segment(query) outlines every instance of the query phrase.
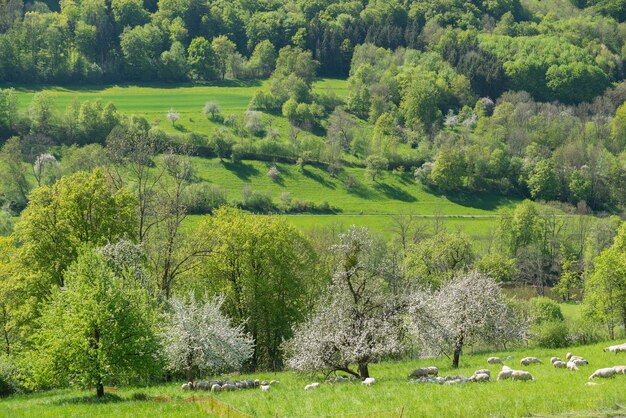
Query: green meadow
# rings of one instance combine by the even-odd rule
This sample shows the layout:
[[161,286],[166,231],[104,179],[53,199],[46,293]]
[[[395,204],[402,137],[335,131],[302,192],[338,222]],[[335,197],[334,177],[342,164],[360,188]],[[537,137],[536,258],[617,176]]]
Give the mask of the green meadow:
[[[15,417],[59,417],[82,416],[117,417],[150,416],[170,417],[225,416],[236,417],[238,412],[258,417],[329,417],[334,416],[373,417],[407,417],[550,416],[586,417],[619,416],[626,413],[626,374],[599,381],[599,386],[586,386],[589,375],[598,368],[626,363],[626,354],[617,355],[603,352],[602,348],[612,342],[564,349],[524,349],[508,352],[467,354],[461,357],[460,369],[451,369],[447,358],[381,362],[370,367],[371,373],[377,380],[373,387],[365,387],[358,383],[323,384],[316,390],[304,391],[303,386],[314,381],[323,382],[324,376],[304,376],[289,372],[228,376],[233,379],[244,378],[274,379],[280,381],[266,392],[255,389],[213,394],[220,403],[221,410],[216,409],[207,392],[182,392],[179,381],[156,386],[109,388],[109,393],[103,400],[97,401],[92,391],[58,390],[10,397],[0,401],[0,416]],[[407,376],[415,367],[437,365],[440,376],[471,375],[476,369],[489,368],[494,379],[487,383],[468,383],[456,386],[408,383]],[[527,370],[535,377],[535,382],[494,381],[501,366],[487,365],[486,358],[491,355],[504,356],[513,355],[514,359],[505,363],[513,368]],[[551,356],[564,357],[568,350],[589,360],[590,364],[575,372],[552,368],[549,362]],[[538,356],[545,364],[524,367],[519,365],[519,359],[528,355]]]
[[[266,81],[237,81],[230,80],[205,85],[191,84],[165,84],[97,86],[75,86],[67,87],[51,86],[47,87],[37,86],[24,86],[17,88],[19,95],[19,107],[21,111],[26,111],[35,92],[46,91],[52,96],[54,109],[61,114],[75,99],[79,102],[100,100],[104,103],[112,102],[120,113],[143,116],[151,123],[158,126],[171,133],[184,133],[193,132],[201,134],[209,134],[222,125],[206,118],[202,112],[205,102],[212,101],[218,103],[223,115],[233,114],[243,114],[246,110],[250,100],[256,91],[263,87]],[[321,79],[313,85],[314,91],[323,92],[333,91],[340,99],[347,95],[347,81],[338,79]],[[287,120],[280,115],[264,115],[265,122],[285,133],[288,126]],[[175,127],[167,120],[166,115],[171,108],[180,114],[180,118]]]

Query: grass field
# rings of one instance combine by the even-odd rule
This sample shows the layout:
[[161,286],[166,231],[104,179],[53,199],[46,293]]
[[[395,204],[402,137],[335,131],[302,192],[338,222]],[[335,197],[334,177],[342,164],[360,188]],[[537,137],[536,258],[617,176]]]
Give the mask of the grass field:
[[[503,353],[481,353],[461,356],[461,366],[457,371],[450,368],[448,359],[444,358],[382,363],[371,366],[370,371],[378,383],[368,388],[358,384],[321,385],[317,390],[305,392],[302,387],[314,381],[323,381],[321,376],[300,376],[291,372],[261,373],[241,377],[279,380],[280,384],[273,386],[269,392],[254,390],[218,393],[215,397],[242,412],[259,417],[302,417],[361,416],[398,417],[402,411],[404,417],[491,416],[615,416],[626,413],[626,374],[600,382],[599,386],[585,386],[589,375],[597,368],[626,363],[626,354],[616,355],[601,351],[610,342],[600,344],[559,350],[527,349]],[[191,394],[181,391],[179,382],[157,386],[120,388],[102,402],[96,402],[91,391],[61,390],[11,397],[0,401],[0,416],[23,417],[51,417],[80,416],[119,417],[146,416],[206,416],[207,404],[190,399]],[[491,354],[502,356],[511,354],[516,358],[508,363],[511,367],[531,371],[536,382],[517,382],[505,381],[453,386],[408,383],[406,376],[417,366],[436,365],[440,370],[440,375],[471,375],[475,369],[488,367],[495,376],[501,367],[488,365],[485,358]],[[575,372],[552,368],[548,363],[551,356],[565,357],[566,350],[589,359],[590,364]],[[534,355],[543,360],[545,364],[526,367],[519,366],[519,359],[527,355]],[[194,392],[196,400],[209,396],[203,392]]]
[[[409,173],[402,176],[386,173],[375,183],[366,178],[365,170],[360,168],[345,168],[345,173],[337,178],[332,177],[322,168],[307,166],[301,173],[294,164],[269,163],[254,161],[244,161],[238,164],[222,163],[217,159],[195,158],[193,162],[199,180],[216,184],[227,189],[230,198],[239,198],[243,186],[248,185],[255,190],[269,192],[277,202],[282,192],[290,192],[293,198],[309,200],[318,203],[326,201],[333,207],[339,208],[342,214],[387,214],[410,213],[429,215],[437,214],[491,216],[499,213],[504,209],[513,207],[519,200],[503,198],[492,194],[461,194],[435,195],[413,180]],[[281,174],[278,181],[271,180],[266,174],[271,165],[276,165]],[[355,190],[348,190],[344,181],[349,175],[360,182],[360,186]]]
[[[466,195],[460,194],[440,195],[434,194],[413,180],[409,173],[401,176],[386,172],[376,183],[367,179],[365,169],[348,167],[339,177],[332,177],[322,168],[307,166],[302,172],[293,164],[275,163],[281,174],[279,181],[272,181],[266,174],[272,163],[249,161],[234,164],[213,159],[194,158],[194,166],[199,180],[217,185],[228,190],[228,201],[240,199],[242,188],[249,185],[253,190],[268,193],[277,205],[280,201],[281,194],[287,192],[293,200],[311,201],[317,204],[326,202],[338,212],[330,215],[309,214],[287,215],[286,219],[302,230],[331,226],[346,227],[353,225],[364,226],[386,235],[392,235],[396,227],[394,214],[412,214],[419,215],[413,222],[413,227],[419,226],[431,231],[437,217],[448,231],[461,230],[480,241],[486,239],[503,210],[512,208],[520,201],[488,194],[482,195]],[[358,179],[360,186],[357,190],[348,190],[344,182],[348,176]],[[201,217],[191,217],[192,222],[198,222]]]
[[[243,114],[247,108],[250,100],[256,91],[263,87],[265,81],[234,81],[233,80],[205,85],[190,84],[125,85],[118,85],[103,87],[75,86],[71,87],[45,86],[21,87],[17,88],[19,95],[19,108],[22,112],[27,110],[34,94],[39,91],[46,91],[51,94],[55,110],[62,114],[75,99],[79,102],[101,100],[105,104],[111,101],[122,114],[144,116],[150,123],[157,124],[167,132],[176,133],[193,132],[203,134],[209,134],[222,125],[211,121],[203,115],[202,110],[207,101],[218,102],[223,115],[234,113]],[[347,81],[338,79],[321,79],[314,84],[315,91],[334,91],[337,96],[343,99],[347,94]],[[270,115],[264,114],[263,119],[284,134],[288,126],[287,120],[279,115]],[[170,108],[181,114],[175,128],[165,117]]]

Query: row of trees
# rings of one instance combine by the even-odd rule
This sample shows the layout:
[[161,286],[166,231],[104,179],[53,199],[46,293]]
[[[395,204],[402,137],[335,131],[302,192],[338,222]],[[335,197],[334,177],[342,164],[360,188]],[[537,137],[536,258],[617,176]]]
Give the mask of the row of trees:
[[449,354],[457,366],[463,349],[476,343],[507,344],[527,338],[528,316],[503,296],[496,281],[523,280],[541,292],[545,285],[561,285],[564,297],[584,286],[587,310],[612,334],[625,325],[624,304],[623,244],[626,228],[617,221],[599,221],[591,228],[586,217],[572,218],[540,213],[530,201],[521,205],[508,217],[504,217],[486,254],[478,254],[464,234],[447,232],[436,218],[432,233],[424,230],[409,216],[396,218],[398,238],[390,243],[356,227],[336,237],[335,232],[318,231],[307,238],[277,217],[256,217],[231,209],[220,209],[199,226],[183,228],[188,212],[183,198],[193,168],[183,149],[164,150],[142,129],[128,127],[107,139],[115,162],[89,172],[81,171],[35,189],[11,236],[0,238],[0,288],[2,347],[8,357],[16,360],[27,387],[47,387],[71,384],[95,385],[101,395],[103,386],[114,381],[162,380],[165,367],[192,378],[200,373],[216,373],[230,369],[280,369],[286,364],[298,370],[325,371],[341,370],[366,378],[369,362],[405,353],[415,344],[423,352]]

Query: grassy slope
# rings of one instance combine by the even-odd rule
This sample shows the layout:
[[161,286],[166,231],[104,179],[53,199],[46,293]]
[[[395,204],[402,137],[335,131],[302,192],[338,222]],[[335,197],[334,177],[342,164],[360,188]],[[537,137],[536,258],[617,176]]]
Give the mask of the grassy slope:
[[[35,92],[45,90],[52,94],[55,110],[62,114],[72,101],[93,101],[100,99],[105,103],[112,102],[121,113],[144,116],[150,123],[156,123],[165,130],[172,133],[191,132],[209,134],[222,125],[208,120],[201,112],[206,101],[214,101],[219,104],[223,115],[234,113],[241,114],[247,109],[250,100],[254,93],[264,85],[266,81],[227,81],[208,85],[178,84],[161,84],[137,86],[133,85],[118,85],[107,87],[24,87],[18,88],[20,111],[26,111]],[[338,97],[345,97],[347,93],[347,84],[345,80],[329,79],[321,79],[313,85],[317,91],[333,90]],[[264,115],[264,120],[285,134],[289,123],[282,116]],[[170,108],[181,114],[175,129],[165,117]]]
[[[338,225],[346,227],[352,224],[369,227],[385,234],[393,233],[394,225],[392,214],[418,214],[423,216],[414,222],[429,227],[434,223],[434,215],[439,214],[446,216],[443,224],[451,231],[461,229],[478,239],[486,237],[496,221],[496,215],[505,209],[513,207],[517,202],[513,199],[499,198],[493,195],[435,195],[413,181],[410,175],[399,176],[387,172],[376,183],[368,180],[364,169],[347,167],[341,176],[334,178],[321,168],[307,166],[301,173],[295,165],[276,163],[282,177],[275,183],[266,174],[271,163],[247,161],[237,164],[221,163],[216,159],[195,158],[194,162],[199,180],[218,185],[227,189],[229,200],[240,199],[242,188],[247,185],[255,190],[269,193],[276,204],[280,202],[281,193],[289,191],[292,199],[312,201],[318,204],[325,201],[338,210],[338,215],[292,215],[287,217],[293,224],[305,230],[323,226]],[[344,183],[347,175],[359,179],[361,186],[357,192],[348,191]],[[192,222],[198,222],[201,217],[192,217]]]
[[[490,353],[461,356],[461,369],[451,370],[447,359],[389,362],[371,366],[371,374],[377,378],[377,384],[369,389],[358,384],[323,385],[317,390],[305,392],[303,386],[320,378],[299,376],[291,372],[273,373],[260,373],[251,377],[263,379],[277,379],[282,383],[272,387],[269,393],[253,390],[217,394],[218,398],[243,411],[258,417],[281,416],[325,416],[339,414],[349,414],[355,416],[371,416],[378,411],[387,411],[377,416],[398,416],[400,408],[404,408],[404,416],[524,416],[532,414],[561,414],[569,412],[586,413],[590,416],[600,416],[599,410],[626,413],[626,375],[603,381],[599,387],[585,387],[588,377],[596,368],[626,363],[626,354],[617,355],[601,352],[608,342],[591,346],[578,347],[570,350],[589,359],[591,364],[576,372],[553,368],[547,364],[526,367],[536,378],[536,382],[514,382],[506,381],[454,386],[442,386],[430,384],[408,384],[406,376],[416,366],[437,365],[440,369],[440,375],[470,375],[475,369],[488,367],[495,375],[501,367],[487,365],[486,358]],[[181,391],[178,383],[142,388],[120,388],[115,402],[99,404],[88,399],[89,392],[65,390],[13,397],[0,401],[0,416],[24,417],[31,416],[199,416],[201,411],[199,404],[180,401],[190,395]],[[563,357],[568,349],[525,349],[511,353],[517,358],[508,364],[515,368],[520,368],[518,361],[522,356],[535,355],[548,364],[550,356],[557,355]],[[131,396],[136,393],[171,398],[172,402],[132,401]],[[493,353],[504,356],[510,353]]]

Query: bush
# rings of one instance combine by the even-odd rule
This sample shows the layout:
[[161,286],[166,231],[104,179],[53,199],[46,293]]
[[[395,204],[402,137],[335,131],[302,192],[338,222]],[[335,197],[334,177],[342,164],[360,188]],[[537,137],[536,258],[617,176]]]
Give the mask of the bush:
[[558,304],[552,300],[546,297],[537,297],[529,300],[530,310],[530,316],[535,324],[540,324],[544,322],[559,321],[563,321],[564,317]]
[[587,318],[583,318],[569,322],[568,320],[569,332],[569,341],[571,345],[586,345],[593,344],[610,338],[601,324]]
[[547,348],[558,348],[567,347],[570,343],[567,325],[562,321],[546,321],[540,324],[535,325],[531,328],[532,340],[538,347]]
[[16,393],[19,389],[17,378],[17,368],[11,358],[7,356],[0,356],[0,396],[7,396]]
[[185,202],[188,212],[192,214],[205,214],[210,213],[219,207],[227,204],[227,190],[216,185],[201,183],[193,184],[186,190]]
[[268,193],[256,191],[252,190],[252,187],[247,186],[242,189],[242,197],[241,208],[254,212],[266,213],[274,210],[274,205],[272,201],[271,197]]

